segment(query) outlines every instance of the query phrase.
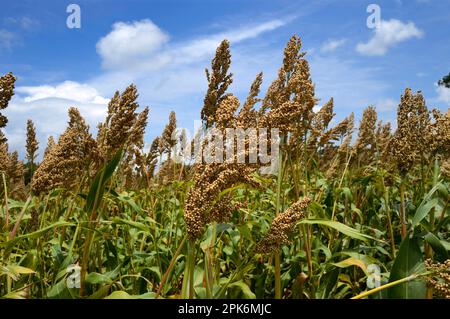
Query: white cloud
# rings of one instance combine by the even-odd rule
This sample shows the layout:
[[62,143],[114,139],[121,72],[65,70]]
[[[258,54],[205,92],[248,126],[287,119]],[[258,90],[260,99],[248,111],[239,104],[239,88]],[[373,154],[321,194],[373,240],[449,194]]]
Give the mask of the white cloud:
[[450,88],[447,88],[443,86],[437,86],[436,91],[438,95],[437,100],[446,103],[450,108]]
[[9,105],[3,112],[9,121],[5,131],[11,149],[18,150],[22,157],[25,153],[26,123],[27,119],[32,119],[36,126],[37,138],[40,143],[39,149],[40,159],[44,151],[48,137],[51,135],[56,139],[66,128],[68,119],[68,111],[69,107],[76,107],[91,127],[91,132],[95,133],[97,124],[105,119],[107,108],[106,104],[93,103],[53,97],[48,97],[40,99],[28,99],[16,94],[13,98]]
[[175,48],[171,50],[171,55],[174,56],[174,60],[183,63],[188,63],[196,60],[194,59],[205,57],[205,55],[209,55],[214,52],[222,40],[227,39],[233,44],[237,44],[245,40],[254,38],[265,32],[271,31],[283,26],[291,20],[289,19],[282,20],[278,19],[273,20],[258,24],[241,26],[235,30],[229,30],[221,33],[215,34],[190,41],[186,43],[181,43],[179,48]]
[[95,128],[98,123],[104,120],[107,110],[107,106],[108,100],[98,94],[96,89],[88,85],[70,81],[66,81],[53,86],[49,85],[38,86],[32,87],[18,86],[15,91],[16,93],[6,109],[3,112],[9,121],[5,130],[8,141],[12,149],[18,150],[20,154],[24,154],[26,130],[26,123],[27,119],[32,119],[36,125],[37,137],[40,142],[40,155],[43,154],[48,136],[52,135],[56,138],[66,128],[68,116],[67,114],[69,107],[77,107],[92,129],[91,131],[95,134]]
[[333,40],[329,40],[322,45],[321,50],[321,51],[325,53],[334,51],[335,50],[346,43],[348,41],[345,39],[335,39]]
[[130,23],[120,22],[114,24],[113,29],[109,34],[99,40],[97,44],[97,51],[102,59],[102,66],[110,71],[124,71],[129,74],[146,72],[168,67],[172,68],[176,65],[184,65],[196,62],[203,58],[208,57],[212,54],[223,39],[228,39],[234,44],[256,37],[263,33],[274,30],[290,22],[293,19],[287,18],[283,20],[276,19],[253,25],[246,25],[227,31],[180,42],[169,43],[169,36],[151,21],[147,19]]
[[76,102],[100,104],[104,104],[108,103],[108,100],[99,95],[98,91],[94,88],[86,84],[83,84],[71,81],[65,81],[54,86],[49,85],[37,86],[24,86],[16,88],[16,92],[20,94],[25,94],[24,102],[31,102],[47,98],[58,98],[76,101]]
[[112,31],[104,37],[99,40],[97,44],[97,51],[102,59],[102,64],[106,69],[127,67],[129,64],[134,62],[138,59],[144,58],[159,49],[169,40],[169,36],[150,20],[145,19],[140,21],[135,21],[130,23],[120,22],[115,23],[112,27]]
[[379,27],[375,29],[373,37],[366,43],[359,43],[356,48],[356,49],[360,54],[372,56],[381,56],[386,54],[389,49],[399,43],[412,38],[420,38],[423,36],[424,32],[416,27],[414,23],[412,22],[405,23],[399,20],[391,19],[390,21],[382,20]]

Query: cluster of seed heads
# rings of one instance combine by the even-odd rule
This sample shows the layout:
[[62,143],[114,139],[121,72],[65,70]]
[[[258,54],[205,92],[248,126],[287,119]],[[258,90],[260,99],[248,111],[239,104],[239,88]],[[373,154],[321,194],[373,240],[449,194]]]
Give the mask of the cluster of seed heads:
[[426,260],[426,268],[431,274],[427,277],[428,283],[434,290],[436,294],[447,299],[450,299],[450,259],[448,259],[442,263],[434,262],[431,260]]

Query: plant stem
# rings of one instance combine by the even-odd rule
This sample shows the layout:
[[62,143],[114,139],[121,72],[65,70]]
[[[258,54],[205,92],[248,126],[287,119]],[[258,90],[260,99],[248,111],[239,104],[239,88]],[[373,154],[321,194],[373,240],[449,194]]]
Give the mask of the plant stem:
[[206,281],[206,298],[211,299],[213,295],[214,277],[214,264],[212,254],[212,252],[211,252],[215,245],[216,240],[217,228],[217,223],[213,222],[211,228],[212,226],[212,236],[211,241],[205,252],[205,272],[204,270]]
[[10,240],[13,240],[20,224],[24,214],[26,211],[32,199],[30,195],[27,200],[22,209],[12,230],[9,237]]
[[195,249],[195,241],[191,240],[188,240],[188,246],[187,244],[188,249],[187,254],[186,266],[183,280],[181,296],[184,299],[193,299],[194,293],[194,284],[193,282],[194,278],[195,258],[194,254],[195,252],[194,247]]
[[390,241],[392,253],[392,259],[395,259],[396,253],[395,244],[394,233],[392,225],[392,221],[391,214],[389,207],[389,194],[387,189],[385,185],[384,178],[382,178],[385,206],[386,214],[388,222],[389,233],[390,237]]
[[[274,264],[275,272],[275,299],[281,299],[281,294],[282,296],[281,289],[282,291],[281,284],[281,269],[280,252],[276,250],[274,258],[275,266]],[[283,170],[283,160],[282,151],[281,146],[279,151],[278,166],[277,186],[276,209],[275,216],[279,215],[280,209],[280,201],[282,184]],[[281,138],[282,143],[284,137]]]
[[[437,158],[436,158],[434,163],[433,172],[433,182],[432,186],[434,187],[438,184],[439,180],[439,163]],[[427,259],[431,259],[433,254],[433,252],[428,242],[425,242],[425,258]],[[433,210],[429,215],[429,222],[431,231],[433,232],[435,227],[435,214]],[[426,298],[428,299],[432,299],[433,297],[433,286],[429,285],[427,287]]]
[[421,276],[428,274],[429,273],[424,273],[420,274],[414,274],[404,278],[391,282],[381,286],[362,293],[357,295],[357,296],[352,297],[351,299],[361,299],[378,292],[383,290],[397,285],[402,283],[411,281],[416,279]]
[[400,201],[401,199],[400,208],[400,216],[401,230],[401,234],[402,240],[406,237],[407,233],[406,222],[406,215],[404,201],[404,187],[403,178],[400,185]]
[[4,188],[5,206],[5,223],[4,228],[7,230],[9,226],[9,216],[8,203],[7,186],[6,181],[6,177],[4,172],[2,172],[2,176]]
[[171,261],[167,269],[162,278],[157,291],[156,294],[155,299],[159,299],[158,298],[161,293],[165,283],[173,269],[175,263],[183,248],[187,238],[187,236],[185,236],[180,244]]

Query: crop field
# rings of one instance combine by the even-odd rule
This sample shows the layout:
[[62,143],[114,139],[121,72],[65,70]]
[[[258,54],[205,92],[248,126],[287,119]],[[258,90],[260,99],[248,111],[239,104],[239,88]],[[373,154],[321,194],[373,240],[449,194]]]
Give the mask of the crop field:
[[[9,125],[5,111],[15,91],[16,76],[9,72],[0,78],[0,298],[218,298],[337,299],[360,298],[450,298],[450,113],[429,108],[422,93],[406,88],[399,95],[396,120],[391,123],[380,120],[375,107],[368,106],[357,120],[352,112],[340,122],[335,122],[334,98],[318,103],[308,60],[299,36],[292,36],[285,46],[283,59],[279,61],[278,74],[265,92],[260,89],[264,79],[262,72],[249,84],[247,99],[241,100],[229,90],[234,78],[230,71],[232,52],[228,39],[221,42],[206,72],[207,83],[201,114],[202,128],[191,140],[177,128],[177,114],[172,112],[164,129],[148,148],[144,144],[144,136],[149,118],[149,108],[139,107],[137,86],[131,84],[110,98],[106,119],[95,128],[89,127],[81,112],[75,107],[69,109],[66,128],[61,135],[37,142],[34,119],[27,120],[26,158],[21,160],[1,130]],[[267,148],[254,152],[253,142],[257,140]],[[37,159],[38,149],[43,155],[42,161]]]

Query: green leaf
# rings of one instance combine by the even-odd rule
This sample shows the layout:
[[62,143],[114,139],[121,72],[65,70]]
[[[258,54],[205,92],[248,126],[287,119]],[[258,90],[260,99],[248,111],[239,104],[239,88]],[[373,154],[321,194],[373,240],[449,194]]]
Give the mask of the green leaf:
[[47,293],[47,297],[51,299],[71,299],[72,297],[70,293],[66,283],[66,279],[64,278],[53,286]]
[[[389,282],[391,282],[413,275],[421,273],[426,269],[423,260],[423,255],[419,243],[419,239],[406,237],[402,242],[390,274]],[[415,280],[407,282],[395,286],[389,289],[388,294],[389,298],[394,299],[423,299],[426,295],[426,283],[422,280]]]
[[364,262],[364,261],[350,257],[350,258],[344,260],[337,263],[333,263],[334,266],[341,268],[346,268],[352,266],[356,266],[363,270],[365,274],[366,273],[367,275],[367,266]]
[[439,199],[435,198],[425,203],[423,201],[417,210],[416,213],[413,218],[412,222],[412,226],[413,228],[417,226],[428,214],[432,208],[433,208],[438,205]]
[[20,289],[22,290],[13,291],[1,297],[3,299],[27,299],[28,295],[27,289]]
[[90,299],[101,299],[105,298],[108,294],[111,288],[111,285],[103,285],[91,295],[87,298]]
[[75,226],[75,224],[67,222],[61,221],[55,223],[41,229],[37,231],[27,234],[15,237],[14,239],[10,241],[0,242],[0,247],[4,246],[8,246],[12,245],[18,241],[22,239],[29,238],[35,238],[40,236],[49,230],[53,229],[54,228],[66,226]]
[[357,239],[364,241],[366,241],[369,239],[376,240],[376,239],[368,235],[362,233],[355,229],[341,223],[334,221],[319,219],[306,219],[301,221],[300,220],[300,224],[312,224],[323,225],[334,229],[352,238]]
[[252,292],[247,284],[241,280],[231,283],[229,286],[230,290],[234,288],[240,291],[242,295],[241,294],[242,297],[240,298],[249,299],[255,299],[256,297],[254,293]]
[[15,199],[8,198],[8,209],[11,210],[17,208],[21,208],[21,209],[25,206],[25,202],[19,201],[13,200]]
[[108,284],[112,284],[113,280],[107,276],[103,274],[101,274],[94,272],[92,272],[88,274],[85,279],[85,282],[92,284],[102,284],[100,285]]
[[[117,217],[113,219],[113,224],[123,224],[128,225],[132,227],[148,233],[152,232],[151,231],[151,228],[146,225],[142,223],[129,220],[118,218]],[[149,219],[152,223],[156,223],[153,219],[149,218]]]
[[133,296],[124,291],[114,291],[108,296],[104,298],[106,299],[133,299]]
[[417,226],[426,216],[433,207],[437,205],[438,201],[437,197],[431,200],[430,200],[434,193],[441,187],[441,183],[438,183],[427,193],[422,201],[415,214],[412,221],[412,226],[413,228]]
[[131,295],[124,291],[115,291],[110,294],[110,295],[105,297],[104,299],[148,299],[155,298],[155,294],[154,292],[150,292],[139,295]]
[[90,212],[94,211],[99,204],[102,199],[105,188],[106,183],[112,175],[117,167],[123,155],[123,150],[119,150],[108,163],[106,163],[104,167],[98,172],[92,183],[87,197],[86,206],[86,211]]
[[20,274],[31,274],[36,272],[31,269],[17,265],[11,265],[6,267],[15,273]]
[[430,245],[433,249],[433,250],[436,254],[437,260],[441,262],[446,260],[450,257],[446,248],[440,240],[440,239],[433,234],[432,233],[428,233],[424,238]]
[[17,265],[8,265],[4,266],[0,265],[0,276],[5,275],[15,281],[19,279],[21,274],[31,274],[35,273],[34,271],[28,268]]
[[448,251],[450,251],[450,242],[443,240],[440,241],[444,248]]
[[226,246],[223,248],[223,252],[228,255],[232,255],[233,253],[233,248],[230,246]]
[[124,194],[119,194],[118,199],[123,202],[126,203],[132,207],[134,211],[138,213],[138,214],[142,214],[143,212],[141,208],[139,207],[133,199],[129,197],[128,193],[122,193]]

